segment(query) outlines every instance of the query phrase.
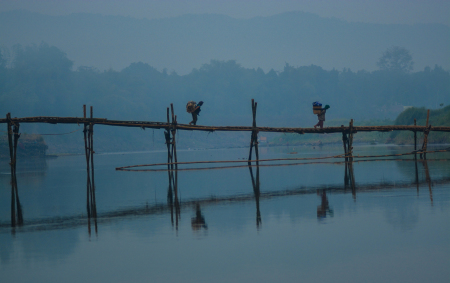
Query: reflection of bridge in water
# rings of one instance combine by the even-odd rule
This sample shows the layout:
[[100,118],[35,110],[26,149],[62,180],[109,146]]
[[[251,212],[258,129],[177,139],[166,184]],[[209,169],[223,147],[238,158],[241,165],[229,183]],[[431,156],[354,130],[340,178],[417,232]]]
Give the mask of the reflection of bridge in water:
[[[12,181],[11,198],[11,223],[0,223],[0,228],[13,227],[12,233],[19,232],[64,229],[87,225],[89,234],[91,234],[91,225],[94,225],[95,234],[98,230],[98,223],[106,223],[122,218],[165,214],[170,213],[172,225],[178,230],[181,211],[188,209],[192,211],[196,208],[196,217],[192,218],[192,226],[194,230],[206,228],[207,222],[201,212],[201,207],[255,201],[256,205],[256,224],[258,228],[262,222],[260,207],[260,200],[293,196],[315,194],[320,195],[321,203],[318,207],[317,216],[322,217],[331,212],[328,206],[327,193],[340,193],[345,194],[350,193],[356,202],[358,193],[386,190],[415,188],[418,194],[420,186],[427,185],[431,205],[433,205],[432,185],[450,183],[450,177],[432,181],[430,177],[427,160],[415,160],[415,180],[411,182],[393,183],[356,184],[353,169],[353,162],[346,162],[344,176],[342,185],[332,185],[313,187],[306,187],[302,186],[288,190],[260,191],[259,166],[248,166],[252,183],[252,193],[227,196],[189,199],[181,201],[178,196],[178,178],[176,170],[168,170],[168,176],[169,184],[167,194],[167,203],[139,206],[99,213],[96,212],[95,200],[90,193],[89,187],[95,185],[87,183],[87,215],[78,215],[63,217],[54,217],[39,219],[24,220],[18,195],[17,183]],[[422,165],[425,172],[425,180],[419,180],[418,165]],[[19,225],[21,229],[15,229]]]

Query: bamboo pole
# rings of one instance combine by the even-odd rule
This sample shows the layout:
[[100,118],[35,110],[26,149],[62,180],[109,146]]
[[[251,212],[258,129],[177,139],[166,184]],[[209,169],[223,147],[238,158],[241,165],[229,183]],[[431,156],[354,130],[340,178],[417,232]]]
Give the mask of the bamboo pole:
[[13,160],[14,162],[12,163],[14,171],[14,175],[16,172],[17,148],[18,140],[20,137],[19,131],[20,125],[19,123],[15,123],[13,126],[13,133],[14,137],[13,146]]
[[[91,203],[92,213],[94,218],[97,217],[96,208],[95,188],[94,169],[94,152],[95,154],[94,147],[94,141],[93,137],[94,131],[94,124],[92,123],[91,122],[89,127],[90,133],[90,150],[91,170]],[[93,106],[91,106],[90,109],[90,117],[92,120],[93,116]]]
[[[253,159],[250,157],[252,157],[253,141],[253,132],[252,130],[250,145],[249,154],[248,161],[248,165],[252,165],[251,164],[250,160]],[[252,115],[253,113],[254,103],[254,99],[252,99]],[[253,115],[252,116],[253,118]]]
[[13,150],[13,140],[12,135],[13,135],[11,119],[10,113],[7,113],[6,117],[7,123],[7,128],[8,140],[10,155],[10,160],[11,182],[11,226],[14,227],[16,226],[16,222],[15,203],[15,197],[14,178],[15,174],[14,165],[15,161],[13,155],[14,157]]
[[[430,109],[428,109],[427,114],[427,122],[425,126],[425,135],[423,139],[423,142],[422,151],[427,151],[428,137],[429,132],[430,134],[431,125],[428,126],[428,122],[430,118]],[[427,159],[427,155],[425,152],[423,155],[424,160],[425,159]]]
[[[85,153],[87,174],[86,177],[87,177],[86,182],[86,206],[88,218],[92,217],[91,216],[90,199],[90,186],[91,188],[90,179],[90,155],[89,148],[90,138],[88,126],[88,123],[85,122],[83,127],[84,127],[83,131],[85,148]],[[86,117],[86,105],[83,105],[83,115],[85,119]]]
[[[414,149],[416,152],[417,148],[417,132],[418,131],[414,130]],[[416,126],[416,118],[414,118],[414,126]],[[415,159],[417,159],[417,152],[414,156]]]
[[13,172],[13,166],[14,162],[13,157],[13,148],[12,131],[12,126],[10,113],[7,113],[6,118],[8,122],[7,123],[8,142],[9,144],[10,157],[11,175]]
[[253,114],[253,126],[255,130],[254,133],[254,140],[253,138],[255,148],[256,164],[259,165],[259,157],[258,140],[258,131],[255,129],[257,129],[256,122],[257,103],[257,102],[254,103]]
[[[171,140],[170,122],[169,115],[169,107],[167,107],[167,127],[164,133],[167,147],[168,153],[168,163],[172,163],[171,146],[170,148]],[[173,163],[171,166],[172,170],[173,168]]]
[[20,124],[16,122],[14,126],[13,127],[14,140],[13,145],[14,143],[13,150],[13,157],[14,161],[13,165],[13,169],[12,184],[14,188],[17,213],[17,223],[20,225],[24,224],[23,223],[23,217],[18,193],[17,180],[16,174],[17,156],[17,150],[18,140],[20,137],[19,128],[20,130]]
[[[427,113],[427,117],[426,124],[424,132],[424,139],[422,147],[422,152],[425,152],[427,149],[427,143],[428,133],[430,132],[429,125],[429,118],[430,110],[428,109]],[[426,159],[426,153],[423,153],[423,158]],[[431,124],[430,127],[431,129]]]
[[342,131],[342,138],[344,150],[345,157],[345,161],[348,161],[348,157],[347,156],[348,152],[347,147],[347,143],[348,139],[344,129],[344,125],[341,125]]
[[353,141],[353,120],[352,118],[349,124],[349,134],[348,145],[348,149],[349,161],[353,161],[353,145],[352,147]]
[[[177,163],[176,143],[176,135],[177,123],[176,116],[174,113],[173,103],[171,103],[172,124],[172,148],[173,156],[175,160],[175,163]],[[177,169],[177,164],[175,164],[175,168]]]
[[250,145],[249,156],[248,161],[248,165],[252,165],[251,164],[250,160],[252,160],[252,150],[254,146],[255,148],[255,153],[257,166],[259,163],[259,157],[258,148],[257,135],[256,118],[256,113],[257,103],[254,102],[254,99],[252,99],[252,119],[253,117],[252,129]]

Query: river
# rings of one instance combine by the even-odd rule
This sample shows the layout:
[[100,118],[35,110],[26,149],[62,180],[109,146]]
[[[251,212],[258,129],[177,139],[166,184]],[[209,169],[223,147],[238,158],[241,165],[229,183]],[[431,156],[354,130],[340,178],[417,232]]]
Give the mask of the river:
[[[167,151],[95,154],[95,205],[97,217],[88,217],[86,158],[80,155],[51,158],[17,159],[17,190],[12,199],[10,167],[7,160],[0,160],[0,282],[328,282],[450,282],[450,153],[428,154],[427,161],[414,161],[414,156],[373,158],[356,158],[352,165],[340,159],[288,160],[261,163],[259,167],[247,167],[245,162],[233,164],[198,164],[180,165],[179,169],[203,169],[197,170],[128,172],[115,170],[122,166],[167,162]],[[259,159],[314,158],[342,154],[342,146],[259,147]],[[236,149],[196,150],[178,151],[178,161],[247,160],[248,148]],[[413,149],[407,146],[356,145],[355,155],[382,155],[409,152]],[[20,208],[23,224],[15,217],[16,225],[12,227],[12,202],[15,216]],[[138,167],[142,169],[166,169],[162,167]],[[237,166],[229,168],[212,168],[221,166]],[[445,146],[430,146],[431,150]]]

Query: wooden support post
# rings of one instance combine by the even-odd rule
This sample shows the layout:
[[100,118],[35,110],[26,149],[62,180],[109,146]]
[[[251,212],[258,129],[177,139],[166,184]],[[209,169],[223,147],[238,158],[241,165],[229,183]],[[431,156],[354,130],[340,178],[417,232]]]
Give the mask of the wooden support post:
[[13,174],[13,166],[15,161],[13,159],[13,143],[12,134],[13,136],[12,128],[11,117],[10,113],[7,113],[6,117],[7,121],[7,129],[8,139],[10,154],[10,158],[11,174]]
[[349,161],[353,161],[353,145],[352,147],[353,141],[353,119],[351,119],[349,126],[349,132],[348,147],[348,151]]
[[[250,145],[249,154],[248,161],[248,165],[251,165],[251,162],[250,162],[252,155],[253,143],[254,145],[253,141],[254,135],[253,136],[253,132],[252,130]],[[254,100],[253,98],[252,101],[252,113],[253,115]]]
[[177,123],[176,116],[174,113],[173,102],[171,105],[172,123],[172,154],[174,158],[175,163],[175,167],[177,170],[177,162],[176,143],[176,135]]
[[344,150],[345,158],[346,163],[348,160],[347,153],[348,155],[347,144],[348,139],[346,133],[344,129],[344,125],[341,125],[342,131],[342,138]]
[[[93,140],[92,136],[93,130],[93,123],[91,122],[89,123],[85,122],[83,131],[84,137],[85,148],[86,168],[87,172],[86,187],[86,206],[88,218],[90,224],[90,217],[96,217],[95,207],[93,204],[94,199],[93,192],[93,182],[90,175],[94,173],[93,166]],[[86,119],[86,105],[83,105],[83,115]],[[93,110],[91,106],[91,119],[93,116]],[[88,227],[90,230],[90,225]]]
[[427,114],[426,127],[424,133],[424,139],[422,147],[422,152],[424,152],[423,154],[423,158],[426,159],[426,153],[425,153],[427,149],[427,141],[428,135],[431,129],[431,124],[429,127],[429,117],[430,111],[428,108]]
[[[417,151],[416,153],[417,147],[417,132],[418,131],[414,130],[414,149],[415,153],[414,158],[417,159]],[[414,126],[416,126],[416,120],[414,117]]]
[[14,179],[14,169],[13,148],[12,129],[11,122],[11,118],[10,113],[7,113],[6,117],[7,121],[7,128],[8,140],[10,155],[10,161],[11,181],[11,226],[14,227],[16,226],[16,222],[15,203],[15,198]]
[[252,150],[255,146],[256,164],[259,165],[259,161],[258,144],[257,137],[258,133],[256,129],[256,115],[257,103],[254,102],[254,99],[252,99],[252,115],[253,119],[252,128],[253,126],[251,137],[250,148],[248,161],[248,165],[252,165],[251,164],[250,160],[252,159]]
[[[164,131],[165,137],[168,153],[168,158],[167,163],[172,163],[171,146],[171,137],[170,124],[169,113],[169,109],[167,106],[167,125],[168,125],[165,132]],[[173,164],[172,164],[170,166],[173,170]]]
[[17,213],[17,222],[18,226],[23,224],[23,219],[22,212],[19,199],[17,183],[16,171],[17,157],[17,151],[18,139],[20,138],[19,127],[20,129],[20,124],[16,122],[13,126],[13,133],[14,137],[13,146],[13,158],[14,162],[12,164],[13,173],[12,177],[12,181],[11,183],[13,187],[15,194],[15,198]]
[[256,160],[256,164],[259,165],[259,158],[258,141],[258,132],[256,129],[256,118],[257,104],[255,101],[253,109],[253,127],[255,130],[253,131],[254,135],[253,141],[254,141],[255,150]]
[[87,197],[86,202],[86,206],[88,217],[89,218],[91,217],[90,200],[91,183],[90,178],[90,160],[89,143],[90,139],[89,132],[89,127],[87,123],[85,123],[83,133],[84,133],[85,151],[86,165],[87,173],[86,186],[87,184],[86,191],[86,195]]
[[351,186],[353,198],[356,199],[356,189],[354,177],[353,164],[353,140],[354,132],[353,123],[353,119],[351,119],[349,126],[349,130],[348,149],[349,160],[350,162],[348,164],[350,184]]
[[14,163],[13,162],[14,171],[14,175],[16,172],[16,167],[17,153],[17,149],[18,139],[20,138],[19,127],[20,129],[20,124],[16,122],[13,126],[13,132],[14,138],[13,145],[13,157]]
[[[20,125],[17,123],[13,124],[11,121],[11,116],[9,112],[6,116],[7,122],[7,128],[8,140],[10,155],[10,160],[11,182],[11,226],[14,227],[18,224],[20,225],[23,224],[23,220],[21,208],[20,203],[18,196],[17,182],[16,171],[17,149],[18,140],[20,136],[19,129]],[[17,209],[17,215],[18,221],[16,221],[16,207]]]
[[[89,129],[90,135],[90,151],[91,171],[91,203],[92,213],[94,218],[97,217],[96,208],[95,189],[94,168],[94,152],[95,154],[94,147],[94,141],[93,137],[94,131],[94,123],[92,122],[91,121]],[[93,106],[91,106],[90,109],[90,118],[93,119]]]

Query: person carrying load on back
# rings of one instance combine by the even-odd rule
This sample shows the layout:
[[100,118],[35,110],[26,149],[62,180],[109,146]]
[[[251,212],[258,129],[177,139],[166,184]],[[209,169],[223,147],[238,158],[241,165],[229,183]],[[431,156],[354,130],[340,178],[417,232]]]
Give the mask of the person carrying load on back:
[[203,101],[201,101],[198,103],[197,103],[193,101],[189,101],[186,106],[186,110],[187,112],[192,114],[192,116],[193,120],[189,123],[189,125],[194,124],[192,125],[196,125],[197,119],[197,115],[198,117],[201,110],[200,108],[203,104]]
[[[325,118],[326,110],[330,108],[330,106],[326,104],[324,108],[317,108],[317,106],[313,104],[314,114],[317,114],[319,122],[318,120],[318,122],[315,126],[314,124],[314,128],[319,127],[322,129],[323,127],[323,123],[325,120]],[[321,104],[320,105],[321,107]]]

